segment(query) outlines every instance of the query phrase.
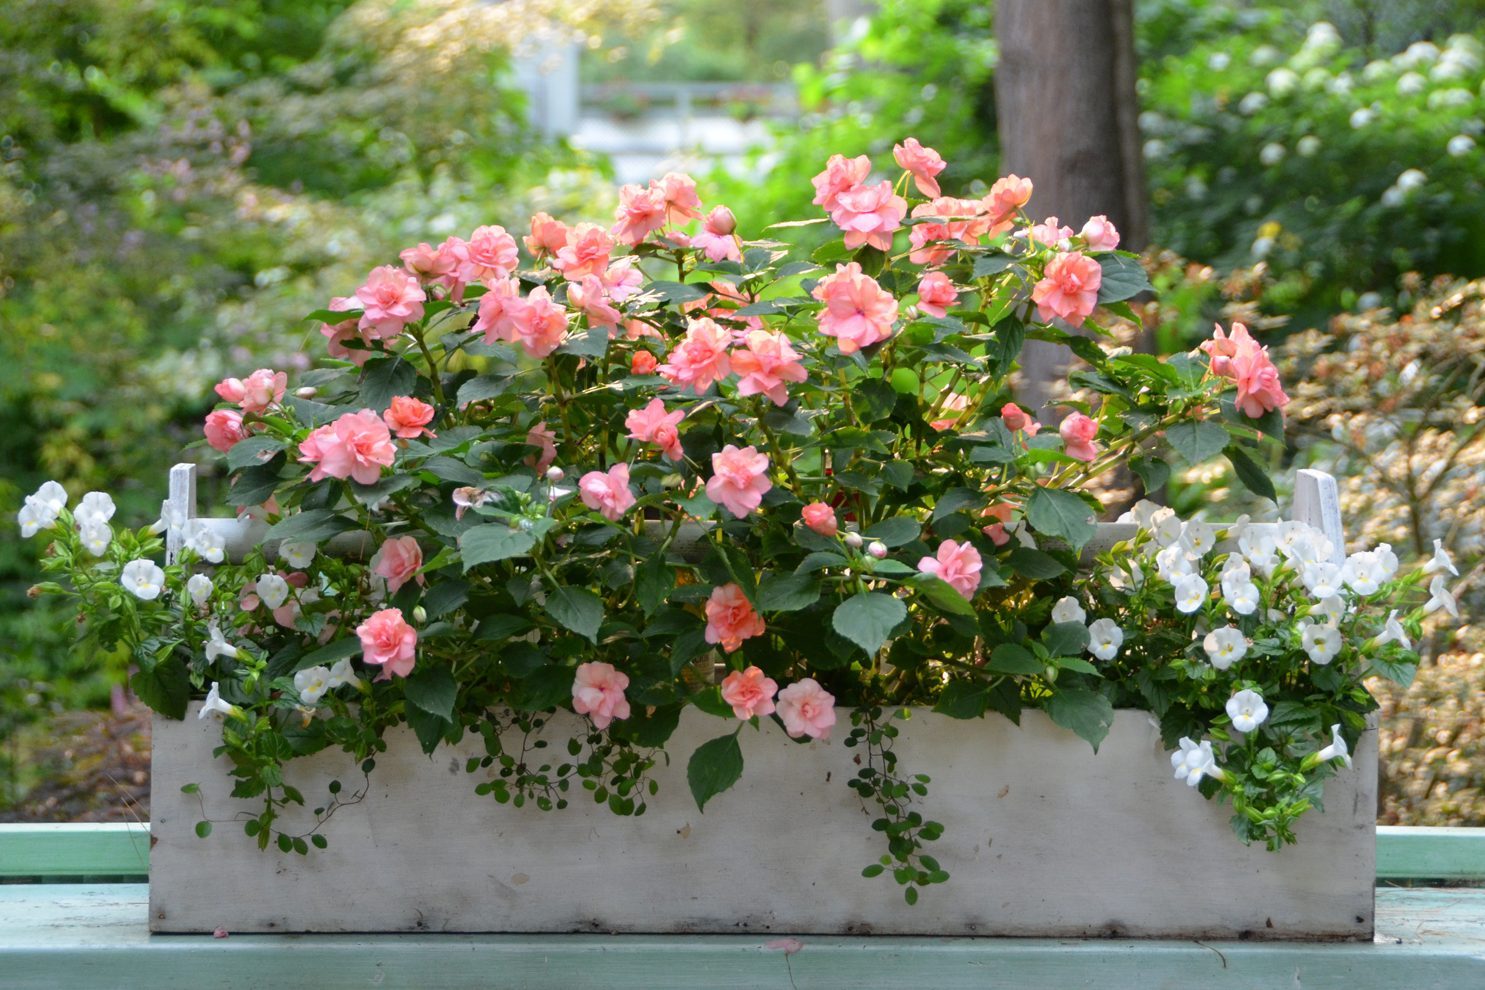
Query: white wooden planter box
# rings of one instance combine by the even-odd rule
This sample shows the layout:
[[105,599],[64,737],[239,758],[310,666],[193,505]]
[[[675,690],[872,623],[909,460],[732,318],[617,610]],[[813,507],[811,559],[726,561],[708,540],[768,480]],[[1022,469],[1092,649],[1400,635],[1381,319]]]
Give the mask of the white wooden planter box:
[[[194,718],[195,706],[184,722],[154,719],[150,925],[155,932],[404,932],[856,933],[861,934],[1371,939],[1375,866],[1376,736],[1369,729],[1355,752],[1355,765],[1327,783],[1324,813],[1309,813],[1298,828],[1299,844],[1275,853],[1240,843],[1229,829],[1230,806],[1208,801],[1175,778],[1151,714],[1121,710],[1099,753],[1037,712],[1026,712],[1019,728],[997,715],[963,722],[920,710],[905,724],[896,746],[902,770],[933,775],[921,812],[947,829],[930,851],[953,876],[907,908],[894,882],[859,875],[886,848],[868,810],[846,786],[859,750],[844,748],[845,718],[831,742],[794,743],[773,724],[741,733],[746,768],[740,782],[698,812],[685,783],[685,761],[695,746],[732,728],[729,722],[688,709],[670,746],[672,764],[655,768],[660,791],[641,818],[618,818],[577,790],[565,811],[517,809],[477,795],[464,759],[484,752],[477,739],[426,757],[405,728],[391,733],[362,803],[340,809],[324,828],[330,848],[304,856],[259,850],[235,821],[256,812],[256,802],[231,800],[226,760],[212,760],[221,726]],[[363,780],[350,757],[336,750],[292,762],[288,778],[315,806],[333,777],[352,790]],[[1295,515],[1340,536],[1332,479],[1305,473]],[[574,715],[558,715],[545,731],[558,744],[580,728]],[[216,827],[205,840],[193,832],[203,808]],[[179,792],[188,781],[200,784],[200,797]]]

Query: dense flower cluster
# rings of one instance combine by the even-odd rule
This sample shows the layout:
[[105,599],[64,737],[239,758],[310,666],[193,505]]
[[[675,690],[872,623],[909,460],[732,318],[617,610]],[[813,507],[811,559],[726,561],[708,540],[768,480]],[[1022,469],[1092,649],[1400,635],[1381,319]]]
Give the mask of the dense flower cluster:
[[[1237,325],[1205,349],[1164,361],[1100,345],[1099,306],[1121,317],[1149,283],[1104,216],[1075,228],[1025,214],[1033,183],[1007,175],[974,201],[938,196],[942,158],[909,138],[894,151],[900,174],[879,175],[869,159],[832,157],[814,181],[817,203],[842,236],[804,259],[769,240],[743,241],[727,208],[703,203],[693,180],[677,173],[623,189],[611,224],[569,223],[539,213],[524,234],[492,225],[412,248],[315,314],[331,359],[294,388],[273,368],[223,382],[202,433],[232,476],[228,500],[251,522],[179,519],[169,506],[153,534],[105,533],[113,507],[90,495],[70,516],[55,485],[29,498],[19,523],[53,541],[47,567],[71,578],[71,591],[102,642],[132,650],[139,696],[175,718],[198,691],[222,722],[241,792],[265,799],[252,833],[269,842],[280,807],[303,797],[281,783],[286,756],[337,746],[364,761],[389,728],[405,723],[428,751],[469,732],[483,738],[500,776],[480,792],[555,807],[579,777],[621,814],[643,810],[647,770],[688,706],[731,721],[727,733],[690,754],[692,791],[701,805],[742,773],[736,733],[771,718],[790,736],[825,741],[845,708],[870,757],[882,705],[921,703],[961,719],[1049,703],[1052,718],[1098,744],[1113,702],[1143,704],[1122,666],[1135,634],[1109,615],[1071,633],[1080,550],[1095,532],[1097,479],[1128,463],[1154,488],[1172,467],[1223,455],[1260,491],[1268,487],[1250,452],[1282,431],[1285,396],[1265,352]],[[1028,337],[1065,344],[1082,360],[1078,383],[1093,400],[1023,409],[1012,388],[1018,353]],[[499,736],[514,724],[525,734],[557,707],[587,718],[585,757],[536,768],[506,756]],[[1211,576],[1172,550],[1155,561],[1180,617],[1206,614]],[[918,857],[931,832],[893,846],[899,882],[921,887],[947,874]],[[914,790],[882,784],[880,829],[896,836],[912,827]],[[1365,580],[1362,558],[1346,573],[1317,570],[1307,589]],[[1254,611],[1268,585],[1234,581],[1232,602]],[[1182,528],[1183,553],[1208,553],[1216,533]],[[1236,670],[1241,643],[1217,636],[1213,655]],[[1262,702],[1242,697],[1233,719],[1261,726]],[[160,567],[160,531],[181,550]],[[1213,766],[1189,756],[1187,774]]]

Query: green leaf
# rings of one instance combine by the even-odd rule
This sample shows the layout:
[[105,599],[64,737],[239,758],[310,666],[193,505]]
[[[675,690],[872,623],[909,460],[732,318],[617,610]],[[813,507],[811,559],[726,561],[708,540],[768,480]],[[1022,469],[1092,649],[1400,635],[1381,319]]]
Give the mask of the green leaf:
[[858,645],[870,656],[874,656],[885,642],[894,628],[907,618],[907,608],[902,600],[887,594],[869,592],[857,594],[836,607],[832,617],[832,625],[836,632]]
[[964,488],[951,488],[936,502],[932,515],[932,521],[936,523],[945,516],[964,508],[972,506],[977,507],[984,505],[985,499],[982,493]]
[[358,637],[352,636],[337,639],[304,655],[294,662],[293,672],[317,666],[328,666],[344,658],[354,656],[362,652],[363,647]]
[[511,375],[487,374],[469,379],[461,384],[456,395],[456,405],[461,408],[470,404],[504,394],[511,386]]
[[1058,688],[1045,702],[1046,711],[1053,722],[1072,731],[1090,743],[1095,753],[1107,734],[1114,719],[1114,710],[1108,698],[1097,692],[1081,688]]
[[732,733],[712,740],[701,745],[690,757],[687,768],[687,781],[699,810],[704,811],[705,804],[713,797],[731,787],[740,777],[743,770],[743,757],[736,734]]
[[881,521],[873,525],[862,533],[863,539],[880,541],[889,548],[907,544],[919,536],[921,528],[917,521],[905,516],[896,516]]
[[379,413],[386,411],[395,396],[411,394],[417,379],[416,371],[412,364],[399,355],[379,360],[368,361],[364,368],[361,380],[361,403]]
[[209,821],[203,820],[197,822],[194,828],[195,834],[200,838],[206,838],[212,833],[213,827],[213,823]]
[[698,284],[690,284],[671,281],[656,281],[650,283],[645,291],[657,294],[667,303],[680,303],[692,301],[704,298],[708,293],[705,286]]
[[272,454],[284,449],[284,441],[276,437],[268,436],[252,436],[239,441],[227,452],[227,461],[229,469],[236,471],[258,466],[267,461]]
[[1075,549],[1080,549],[1094,535],[1095,527],[1093,513],[1089,506],[1079,497],[1065,490],[1036,486],[1027,503],[1027,519],[1033,528],[1047,535],[1063,539]]
[[561,625],[596,644],[598,631],[604,616],[603,601],[595,594],[585,589],[570,587],[562,587],[547,593],[545,611]]
[[451,723],[458,689],[450,670],[442,667],[420,667],[404,680],[404,694],[408,702],[421,710]]
[[425,754],[430,755],[434,752],[451,726],[450,722],[437,715],[422,710],[414,706],[407,706],[405,713],[406,721],[419,741],[420,747]]
[[1153,291],[1153,287],[1139,259],[1116,254],[1108,254],[1097,259],[1102,269],[1102,278],[1097,301],[1103,304],[1126,300],[1146,291]]
[[263,504],[274,494],[281,482],[278,463],[274,462],[268,464],[247,469],[237,474],[234,479],[226,503],[235,506],[250,506]]
[[913,581],[914,588],[939,611],[947,614],[973,617],[977,614],[971,602],[967,600],[951,585],[937,577],[925,575]]
[[1068,622],[1049,625],[1042,634],[1042,643],[1052,657],[1078,657],[1088,645],[1089,637],[1087,628],[1081,622]]
[[635,577],[635,589],[637,598],[646,615],[653,615],[660,607],[675,586],[675,570],[661,555],[655,555],[648,558],[638,567]]
[[1190,464],[1198,464],[1213,456],[1227,446],[1228,436],[1226,429],[1217,423],[1209,421],[1180,422],[1166,429],[1165,436],[1167,441],[1180,457]]
[[513,529],[503,523],[492,523],[475,527],[465,532],[458,540],[466,573],[476,565],[527,555],[535,544],[535,539],[531,533]]
[[973,268],[972,277],[979,278],[1000,273],[1008,269],[1016,262],[1015,258],[1006,255],[994,254],[981,254],[976,258]]
[[1140,478],[1147,495],[1156,491],[1164,486],[1170,477],[1171,469],[1168,463],[1160,459],[1141,455],[1132,458],[1129,462],[1130,469]]
[[847,559],[841,554],[829,551],[817,551],[809,554],[802,560],[796,569],[796,573],[807,574],[833,567],[840,566],[847,563]]
[[1267,472],[1243,450],[1235,444],[1225,447],[1224,454],[1232,465],[1236,476],[1251,492],[1267,499],[1276,500],[1276,492],[1272,481]]
[[451,578],[431,586],[423,596],[421,603],[429,619],[439,618],[463,605],[470,595],[471,587],[468,582]]
[[607,352],[610,338],[607,328],[590,328],[582,333],[572,334],[558,349],[559,353],[571,354],[586,358],[597,359],[602,358]]
[[1024,547],[1017,547],[1009,554],[1009,564],[1016,573],[1035,580],[1043,580],[1058,577],[1067,571],[1066,566],[1056,558],[1042,551]]
[[938,713],[959,719],[968,719],[982,716],[988,708],[990,699],[990,686],[987,682],[976,679],[956,678],[946,684],[933,710]]
[[821,592],[819,582],[808,574],[765,572],[759,584],[757,605],[760,610],[766,612],[781,612],[796,611],[807,607],[818,601]]
[[1041,674],[1046,666],[1024,647],[1014,643],[1001,643],[995,647],[985,665],[984,669],[990,672],[1012,674]]
[[142,662],[140,668],[129,679],[129,684],[136,696],[152,709],[169,718],[179,720],[184,718],[191,691],[190,681],[186,666],[179,657],[171,656],[146,667]]
[[287,516],[269,528],[264,537],[268,540],[319,542],[352,529],[354,525],[330,509],[313,509]]

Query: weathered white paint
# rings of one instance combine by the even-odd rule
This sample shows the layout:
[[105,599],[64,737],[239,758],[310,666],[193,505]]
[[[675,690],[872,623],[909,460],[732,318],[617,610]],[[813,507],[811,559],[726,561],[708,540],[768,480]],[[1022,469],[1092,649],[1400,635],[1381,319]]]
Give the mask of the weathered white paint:
[[[1302,820],[1299,845],[1274,853],[1240,844],[1228,828],[1230,808],[1204,799],[1170,774],[1168,757],[1149,714],[1122,710],[1100,752],[1031,711],[1019,728],[999,716],[964,722],[920,711],[905,724],[897,747],[902,770],[934,777],[922,813],[947,827],[932,852],[953,876],[908,909],[892,881],[859,876],[885,847],[847,783],[856,753],[839,742],[797,744],[771,723],[741,733],[746,765],[741,781],[698,813],[685,784],[685,761],[696,746],[736,725],[689,708],[671,747],[673,765],[658,768],[659,794],[640,818],[619,818],[581,794],[563,811],[516,809],[476,795],[463,759],[483,752],[476,741],[425,758],[407,730],[392,731],[363,803],[339,810],[324,829],[331,845],[306,857],[259,851],[231,819],[254,804],[231,799],[226,759],[211,759],[221,725],[194,718],[154,723],[150,928],[158,932],[232,931],[758,932],[971,935],[1371,938],[1373,913],[1376,740],[1369,730],[1358,747],[1355,767],[1327,783],[1325,812]],[[363,779],[345,754],[327,753],[293,762],[289,776],[312,806],[323,801],[332,776],[353,790]],[[179,787],[194,780],[216,830],[204,841],[193,833],[202,807]],[[556,751],[579,722],[566,714],[548,727]]]

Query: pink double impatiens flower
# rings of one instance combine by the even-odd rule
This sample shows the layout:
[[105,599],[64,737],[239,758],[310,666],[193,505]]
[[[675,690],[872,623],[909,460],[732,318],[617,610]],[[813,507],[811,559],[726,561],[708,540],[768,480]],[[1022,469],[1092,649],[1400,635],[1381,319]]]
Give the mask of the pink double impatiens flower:
[[630,705],[623,693],[629,684],[629,677],[606,662],[594,661],[581,664],[577,669],[572,690],[573,708],[576,713],[589,716],[595,727],[601,730],[607,728],[614,719],[629,719],[631,712]]
[[983,560],[977,549],[967,541],[960,543],[953,540],[943,540],[935,557],[922,556],[917,566],[921,573],[943,580],[967,600],[972,600],[979,586]]
[[729,444],[712,456],[714,475],[706,484],[706,494],[711,501],[727,509],[737,518],[744,518],[759,507],[763,495],[773,487],[767,476],[769,464],[768,458],[751,445],[740,449],[734,445]]
[[364,485],[374,484],[380,477],[382,468],[392,466],[397,451],[385,422],[370,409],[364,409],[359,412],[345,414],[332,423],[315,429],[299,446],[301,463],[314,465],[308,480],[315,482],[331,477],[349,479]]
[[377,611],[356,628],[356,633],[362,644],[364,663],[383,667],[378,680],[388,679],[392,676],[408,677],[414,667],[417,632],[404,618],[400,609],[390,608]]

